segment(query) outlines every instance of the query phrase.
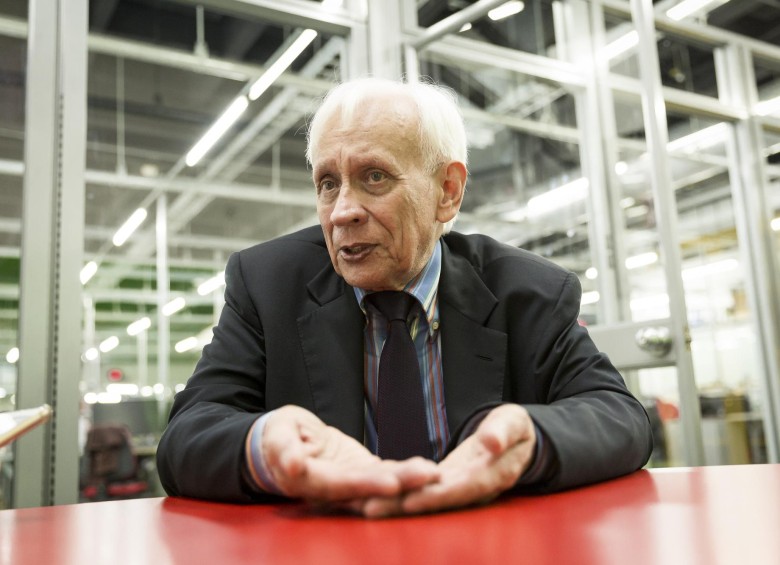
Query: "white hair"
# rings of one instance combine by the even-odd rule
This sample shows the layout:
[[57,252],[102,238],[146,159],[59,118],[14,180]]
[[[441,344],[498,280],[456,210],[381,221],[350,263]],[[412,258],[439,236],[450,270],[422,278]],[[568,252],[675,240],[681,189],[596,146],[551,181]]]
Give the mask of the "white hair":
[[[467,142],[464,122],[458,104],[456,95],[451,89],[429,82],[408,83],[380,78],[361,78],[339,84],[328,92],[308,124],[306,156],[308,163],[312,166],[325,125],[331,117],[340,114],[342,123],[349,123],[360,105],[381,95],[393,94],[410,99],[416,108],[419,125],[418,135],[423,162],[430,172],[445,162],[458,161],[467,166]],[[449,232],[455,219],[445,224],[444,233]]]

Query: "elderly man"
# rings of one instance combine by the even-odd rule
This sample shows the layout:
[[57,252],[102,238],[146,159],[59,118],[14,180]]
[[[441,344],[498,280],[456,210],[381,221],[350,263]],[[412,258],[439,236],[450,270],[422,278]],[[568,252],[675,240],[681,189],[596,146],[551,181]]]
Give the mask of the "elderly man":
[[171,494],[229,501],[252,501],[281,495],[347,509],[371,517],[434,511],[486,501],[507,490],[552,491],[603,480],[633,471],[647,463],[652,443],[648,419],[640,403],[627,391],[621,377],[577,322],[581,291],[575,275],[538,257],[483,236],[448,233],[462,203],[467,176],[465,129],[453,95],[436,85],[365,79],[340,84],[329,93],[310,123],[307,157],[312,167],[320,225],[233,254],[226,269],[225,307],[213,336],[185,389],[178,394],[157,453],[162,486]]

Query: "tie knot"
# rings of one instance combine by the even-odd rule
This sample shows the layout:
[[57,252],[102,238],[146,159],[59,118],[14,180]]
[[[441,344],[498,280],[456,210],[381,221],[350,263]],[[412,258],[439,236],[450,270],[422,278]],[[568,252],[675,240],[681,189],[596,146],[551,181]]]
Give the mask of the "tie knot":
[[375,293],[366,296],[366,300],[373,304],[388,321],[400,320],[405,323],[411,309],[416,300],[413,296],[402,291],[384,291]]

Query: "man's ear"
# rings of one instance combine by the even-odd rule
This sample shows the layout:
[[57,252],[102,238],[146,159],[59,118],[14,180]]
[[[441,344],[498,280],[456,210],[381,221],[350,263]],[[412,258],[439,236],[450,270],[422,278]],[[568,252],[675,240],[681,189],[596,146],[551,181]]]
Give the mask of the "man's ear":
[[452,161],[445,165],[439,177],[440,186],[441,190],[437,213],[437,220],[443,224],[448,222],[456,216],[461,206],[466,184],[467,172],[465,164],[459,161]]

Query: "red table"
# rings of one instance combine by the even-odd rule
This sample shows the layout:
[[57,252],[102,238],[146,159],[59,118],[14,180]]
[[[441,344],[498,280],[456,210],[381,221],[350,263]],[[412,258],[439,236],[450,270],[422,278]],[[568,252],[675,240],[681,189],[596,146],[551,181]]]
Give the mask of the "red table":
[[586,565],[697,564],[780,565],[780,465],[747,465],[642,471],[620,479],[559,494],[528,497],[508,497],[487,506],[434,515],[372,521],[350,516],[321,515],[300,504],[240,506],[173,498],[158,498],[0,511],[0,563],[19,565],[87,564],[213,565],[252,563],[374,564],[393,563],[458,564],[462,563]]

